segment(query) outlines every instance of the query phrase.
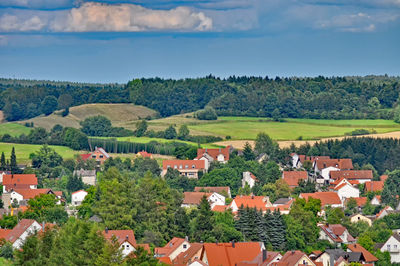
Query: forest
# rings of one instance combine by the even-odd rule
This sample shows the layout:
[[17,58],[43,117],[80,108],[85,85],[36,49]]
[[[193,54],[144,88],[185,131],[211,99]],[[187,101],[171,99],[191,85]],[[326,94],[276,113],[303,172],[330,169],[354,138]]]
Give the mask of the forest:
[[345,119],[359,119],[363,118],[372,119],[393,119],[392,107],[397,106],[400,89],[400,78],[384,76],[346,77],[285,78],[253,77],[232,77],[221,79],[210,75],[203,78],[173,80],[160,78],[134,79],[125,85],[113,84],[88,84],[57,82],[20,81],[16,80],[0,79],[0,108],[4,113],[7,120],[12,121],[26,119],[43,114],[47,115],[54,111],[89,103],[132,103],[145,106],[156,110],[163,117],[200,110],[208,106],[214,108],[218,115],[250,116],[284,118]]

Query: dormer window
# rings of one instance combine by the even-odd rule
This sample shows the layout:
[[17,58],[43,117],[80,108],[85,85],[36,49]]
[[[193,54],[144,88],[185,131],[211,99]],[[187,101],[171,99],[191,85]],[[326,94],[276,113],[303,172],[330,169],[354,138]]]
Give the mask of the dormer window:
[[195,167],[195,165],[192,165],[193,170]]
[[185,165],[185,169],[188,169],[190,167],[187,165]]
[[186,243],[185,245],[184,243],[183,248],[186,249],[187,247]]
[[180,164],[179,169],[182,169],[182,165],[181,166]]

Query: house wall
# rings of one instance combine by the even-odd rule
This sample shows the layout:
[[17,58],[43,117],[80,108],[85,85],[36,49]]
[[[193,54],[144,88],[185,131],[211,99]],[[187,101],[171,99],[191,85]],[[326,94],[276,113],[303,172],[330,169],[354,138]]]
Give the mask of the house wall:
[[219,154],[217,157],[217,161],[219,162],[226,163],[225,158],[226,157],[222,154]]
[[[295,266],[302,265],[315,265],[315,263],[310,259],[306,256],[304,255],[295,265]],[[305,262],[307,263],[304,263]]]
[[190,246],[190,243],[188,241],[184,241],[181,245],[174,250],[169,256],[172,262],[179,254],[188,250]]
[[[392,263],[400,263],[400,242],[392,236],[391,236],[382,247],[381,250],[383,252],[388,251],[390,254]],[[389,248],[390,246],[390,250]]]
[[16,199],[18,203],[24,199],[23,196],[18,193],[14,191],[13,190],[10,194],[10,203],[11,205],[14,200],[15,199]]
[[72,205],[77,206],[81,205],[82,202],[88,193],[84,191],[80,191],[80,192],[72,194],[71,201]]
[[341,169],[334,167],[328,167],[321,170],[321,175],[324,179],[325,180],[329,180],[330,178],[330,174],[329,176],[330,171],[338,171]]
[[107,158],[104,154],[97,150],[96,150],[92,153],[91,154],[90,158],[95,160],[101,164],[103,164],[107,159]]
[[320,257],[316,259],[316,262],[322,262],[323,266],[333,266],[331,265],[330,264],[330,258],[329,253],[328,255],[325,251]]
[[356,223],[360,221],[362,221],[367,222],[369,226],[372,226],[372,222],[371,219],[368,218],[362,215],[358,214],[350,218],[350,220],[352,223]]
[[27,228],[27,229],[12,245],[14,249],[20,249],[23,245],[27,237],[41,230],[42,228],[40,224],[35,221],[34,221],[31,226]]
[[136,249],[127,241],[126,241],[122,243],[120,247],[122,255],[124,256],[122,257],[125,257],[131,253],[132,252],[136,251]]
[[337,244],[337,243],[332,240],[321,228],[319,234],[319,239],[322,240],[327,240],[332,244],[338,245]]
[[339,189],[337,193],[340,199],[343,201],[348,198],[358,198],[360,194],[359,190],[350,185],[347,185]]
[[85,184],[94,186],[95,184],[96,186],[96,177],[95,175],[93,176],[82,176],[82,182]]
[[211,208],[213,208],[215,206],[220,205],[218,206],[225,205],[225,197],[215,192],[208,198],[208,200],[210,203]]
[[292,157],[292,166],[293,168],[297,168],[298,160],[299,160],[299,156],[296,154],[295,153]]
[[248,184],[250,188],[254,187],[255,183],[255,180],[252,178],[251,177],[250,172],[245,172],[243,173],[242,184],[243,189],[247,183]]
[[376,206],[381,204],[379,200],[378,200],[375,196],[371,201],[370,203],[375,206]]

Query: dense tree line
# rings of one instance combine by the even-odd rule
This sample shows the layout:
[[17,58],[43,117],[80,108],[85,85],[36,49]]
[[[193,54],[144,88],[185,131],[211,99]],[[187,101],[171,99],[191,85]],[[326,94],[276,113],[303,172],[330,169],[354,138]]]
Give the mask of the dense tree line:
[[[4,111],[6,119],[10,121],[29,118],[42,114],[48,114],[57,109],[66,109],[73,106],[89,103],[124,103],[131,102],[157,110],[163,117],[177,114],[195,111],[208,107],[213,107],[218,115],[231,115],[272,117],[276,120],[287,117],[301,118],[336,119],[375,118],[391,119],[394,115],[390,109],[396,106],[400,90],[399,78],[381,76],[351,77],[279,78],[271,79],[267,77],[230,77],[226,79],[215,78],[211,75],[203,78],[174,80],[157,78],[137,79],[130,82],[126,85],[106,84],[95,84],[25,81],[0,79],[0,109]],[[215,119],[214,114],[203,118],[210,119]]]

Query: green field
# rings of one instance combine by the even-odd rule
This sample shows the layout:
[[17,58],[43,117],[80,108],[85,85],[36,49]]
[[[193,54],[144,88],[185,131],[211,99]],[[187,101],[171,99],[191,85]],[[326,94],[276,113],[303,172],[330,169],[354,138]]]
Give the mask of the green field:
[[302,119],[289,119],[285,122],[276,122],[263,118],[239,117],[222,117],[212,123],[199,124],[193,125],[189,125],[189,129],[199,134],[217,135],[223,137],[230,135],[234,140],[248,140],[255,139],[258,133],[262,132],[266,133],[276,140],[295,140],[301,137],[305,140],[319,139],[321,138],[343,136],[347,133],[357,129],[363,129],[374,130],[378,133],[385,133],[395,131],[400,131],[400,125],[388,120],[324,120]]
[[[24,144],[4,143],[0,143],[0,153],[4,151],[6,158],[9,158],[11,154],[12,147],[15,147],[15,150],[18,164],[25,164],[30,163],[29,155],[37,151],[41,148],[42,145]],[[52,145],[48,146],[52,148],[59,154],[64,158],[62,159],[69,159],[74,158],[75,154],[84,153],[80,151],[75,151],[67,147],[61,146],[50,146]]]
[[4,124],[0,124],[0,136],[5,135],[3,134],[8,134],[14,137],[14,136],[18,136],[22,134],[26,134],[27,136],[31,130],[31,128],[26,127],[22,125],[15,123],[2,123]]

